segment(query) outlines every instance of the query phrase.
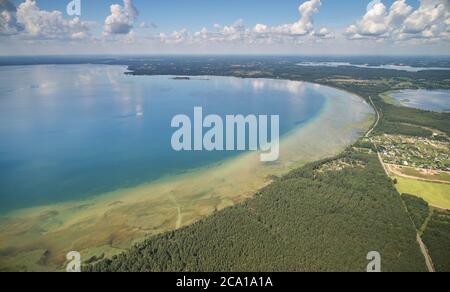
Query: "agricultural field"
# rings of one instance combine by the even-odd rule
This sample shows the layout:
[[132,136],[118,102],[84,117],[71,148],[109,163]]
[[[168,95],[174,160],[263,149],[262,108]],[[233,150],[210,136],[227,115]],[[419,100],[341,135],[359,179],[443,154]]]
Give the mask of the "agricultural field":
[[406,194],[411,194],[422,198],[429,203],[434,206],[445,209],[450,209],[450,184],[435,183],[416,180],[417,179],[411,179],[398,176],[392,176],[397,182],[396,187],[399,193]]

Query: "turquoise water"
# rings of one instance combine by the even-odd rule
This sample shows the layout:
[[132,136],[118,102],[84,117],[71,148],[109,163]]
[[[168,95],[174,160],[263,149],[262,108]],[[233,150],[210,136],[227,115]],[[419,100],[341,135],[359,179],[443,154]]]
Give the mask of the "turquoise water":
[[241,79],[224,77],[212,77],[189,80],[175,80],[166,76],[130,76],[123,74],[126,69],[122,66],[84,65],[52,65],[48,66],[32,66],[0,67],[0,212],[21,208],[85,198],[120,188],[129,187],[170,175],[178,174],[238,155],[240,152],[174,152],[171,147],[171,137],[174,131],[171,127],[171,119],[178,114],[193,116],[193,107],[203,106],[204,115],[211,114],[226,115],[249,114],[280,115],[280,131],[282,135],[313,120],[327,104],[327,96],[336,92],[332,89],[305,83],[276,80]]
[[392,97],[399,103],[404,106],[426,110],[432,111],[445,112],[450,112],[450,90],[403,90],[391,94]]

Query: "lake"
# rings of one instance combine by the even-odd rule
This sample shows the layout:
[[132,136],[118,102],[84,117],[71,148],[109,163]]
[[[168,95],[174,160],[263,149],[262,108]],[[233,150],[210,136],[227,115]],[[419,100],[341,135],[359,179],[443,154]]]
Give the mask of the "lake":
[[[0,207],[0,268],[27,269],[33,271],[52,271],[62,268],[68,251],[77,250],[85,258],[103,255],[107,257],[117,254],[146,237],[187,226],[216,212],[247,200],[273,180],[306,163],[337,155],[363,135],[374,121],[374,112],[367,102],[355,95],[329,87],[297,81],[219,77],[196,77],[189,80],[170,76],[126,76],[124,66],[88,65],[55,65],[49,66],[0,67]],[[192,117],[195,106],[203,107],[204,114],[231,115],[241,114],[279,115],[281,139],[279,160],[269,163],[260,162],[259,152],[174,152],[171,147],[171,136],[175,130],[171,126],[172,117],[181,113]]]
[[346,67],[352,67],[370,69],[381,69],[392,70],[412,72],[418,72],[430,70],[445,71],[450,71],[450,68],[444,67],[416,67],[405,65],[398,65],[390,64],[380,65],[358,64],[353,64],[349,62],[303,62],[296,65],[310,67],[333,67],[335,68],[343,66]]
[[390,94],[391,97],[395,99],[395,102],[404,106],[409,107],[426,110],[432,111],[445,112],[450,112],[450,90],[426,90],[422,89],[420,90],[403,90],[395,92]]
[[223,117],[228,114],[280,115],[280,135],[285,135],[295,128],[308,123],[320,114],[327,103],[327,90],[306,83],[270,80],[260,80],[214,77],[178,80],[165,76],[142,77],[124,75],[125,68],[121,66],[75,65],[51,65],[44,66],[0,67],[0,156],[0,210],[7,211],[20,208],[84,198],[118,189],[137,185],[170,175],[178,174],[238,155],[240,152],[173,152],[170,142],[174,130],[171,126],[171,119],[178,114],[192,115],[194,106],[202,106],[206,114],[217,114]]

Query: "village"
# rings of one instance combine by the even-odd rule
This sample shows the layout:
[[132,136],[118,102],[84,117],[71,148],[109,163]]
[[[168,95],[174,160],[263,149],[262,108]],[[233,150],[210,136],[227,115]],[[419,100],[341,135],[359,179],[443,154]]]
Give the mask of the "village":
[[421,137],[413,137],[398,135],[381,135],[383,136],[378,136],[374,139],[382,156],[383,160],[386,164],[396,165],[435,171],[450,171],[450,162],[449,157],[450,153],[448,140],[442,138],[442,136],[435,135],[429,138]]

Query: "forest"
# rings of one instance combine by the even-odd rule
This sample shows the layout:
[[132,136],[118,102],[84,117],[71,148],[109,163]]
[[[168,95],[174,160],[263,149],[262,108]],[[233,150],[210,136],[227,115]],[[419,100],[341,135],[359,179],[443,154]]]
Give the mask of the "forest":
[[428,203],[422,199],[412,195],[408,194],[402,194],[402,197],[406,205],[409,214],[410,214],[411,218],[413,221],[415,226],[418,231],[422,231],[428,217],[429,217],[430,211]]
[[318,172],[319,168],[333,160],[317,162],[294,171],[264,189],[248,202],[221,211],[195,224],[176,231],[153,237],[134,247],[127,253],[85,267],[85,271],[187,271],[191,272],[206,271],[258,271],[365,271],[367,265],[366,256],[370,251],[379,251],[383,259],[383,271],[425,271],[425,264],[415,239],[415,230],[403,208],[401,198],[396,191],[391,180],[385,176],[375,154],[365,154],[349,150],[335,159],[359,160],[361,166],[338,171]]
[[423,200],[411,195],[405,194],[401,196],[405,202],[409,213],[416,226],[417,230],[422,237],[427,247],[437,272],[450,272],[450,211],[438,209],[431,207]]
[[423,235],[423,239],[428,248],[436,269],[439,272],[449,272],[450,270],[450,212],[442,210],[434,210],[433,214],[430,221],[427,226],[425,231]]

